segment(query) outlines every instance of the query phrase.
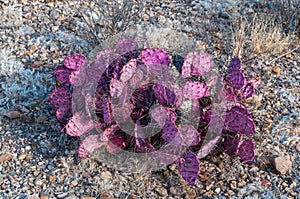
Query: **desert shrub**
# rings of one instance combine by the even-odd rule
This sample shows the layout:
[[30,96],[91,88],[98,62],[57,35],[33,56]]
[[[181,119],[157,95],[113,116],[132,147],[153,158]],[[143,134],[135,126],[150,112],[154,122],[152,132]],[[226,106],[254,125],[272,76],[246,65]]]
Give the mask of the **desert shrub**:
[[143,8],[143,1],[129,0],[114,1],[104,0],[96,0],[90,1],[88,5],[82,6],[85,2],[81,0],[76,0],[72,2],[67,1],[69,6],[81,20],[85,26],[86,30],[88,30],[91,44],[97,45],[101,44],[103,40],[113,35],[123,31],[129,28],[137,22],[140,16],[141,12]]
[[35,100],[46,97],[48,92],[54,88],[44,84],[47,82],[53,82],[52,76],[47,75],[39,72],[34,69],[25,68],[21,62],[17,60],[13,53],[13,49],[2,49],[0,52],[0,88],[1,94],[0,101],[1,105],[6,106],[14,106],[16,102],[21,103],[27,106]]

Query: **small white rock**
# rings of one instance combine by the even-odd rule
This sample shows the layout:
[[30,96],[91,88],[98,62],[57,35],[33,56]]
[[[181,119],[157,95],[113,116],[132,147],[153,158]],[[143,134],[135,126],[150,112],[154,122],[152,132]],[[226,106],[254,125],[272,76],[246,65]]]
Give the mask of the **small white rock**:
[[215,189],[215,193],[219,194],[221,190],[219,187]]
[[290,159],[290,157],[288,154],[287,156],[283,156],[274,158],[274,163],[273,161],[275,169],[282,175],[284,175],[289,171],[291,171],[292,167],[292,163]]

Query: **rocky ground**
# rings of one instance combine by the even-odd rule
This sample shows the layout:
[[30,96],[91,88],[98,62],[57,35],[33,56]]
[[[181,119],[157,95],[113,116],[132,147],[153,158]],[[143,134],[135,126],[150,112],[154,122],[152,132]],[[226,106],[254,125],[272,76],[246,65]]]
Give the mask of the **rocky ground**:
[[[230,158],[224,154],[211,155],[201,160],[201,173],[195,187],[188,186],[180,176],[174,164],[158,171],[136,174],[121,172],[90,159],[78,159],[77,152],[79,141],[59,132],[54,113],[47,97],[56,85],[52,70],[68,55],[74,53],[88,54],[97,44],[87,34],[85,25],[82,20],[65,1],[50,1],[5,0],[0,2],[0,146],[0,198],[64,198],[68,199],[79,198],[236,198],[299,198],[300,192],[300,78],[300,58],[299,37],[294,38],[290,47],[277,54],[250,53],[249,48],[241,55],[247,68],[248,76],[262,80],[254,97],[246,102],[252,111],[257,125],[256,133],[253,137],[256,143],[256,157],[253,165],[242,164],[238,158]],[[266,13],[277,5],[272,1],[146,1],[137,23],[147,25],[151,24],[160,27],[169,27],[183,32],[202,41],[205,45],[205,50],[211,54],[220,70],[224,69],[233,54],[232,27],[238,29],[234,22],[241,17],[252,17],[260,13]],[[88,7],[90,2],[86,1],[79,6]],[[291,30],[295,26],[294,21],[289,21]]]

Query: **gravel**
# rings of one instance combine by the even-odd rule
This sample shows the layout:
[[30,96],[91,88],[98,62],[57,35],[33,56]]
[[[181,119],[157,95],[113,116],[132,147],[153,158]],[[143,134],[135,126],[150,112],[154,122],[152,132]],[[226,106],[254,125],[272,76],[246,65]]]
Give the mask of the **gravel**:
[[[0,198],[52,199],[57,198],[71,199],[76,198],[86,199],[101,198],[250,198],[297,198],[300,194],[300,157],[299,153],[300,135],[300,105],[299,93],[300,49],[294,51],[270,63],[266,58],[258,57],[246,63],[248,76],[261,78],[262,82],[255,96],[246,102],[252,111],[257,125],[257,132],[254,136],[257,150],[255,161],[251,165],[244,164],[237,158],[229,158],[226,154],[218,153],[201,160],[201,171],[197,184],[190,188],[180,176],[174,164],[158,171],[135,174],[122,172],[90,159],[78,159],[77,152],[79,141],[59,132],[53,110],[47,97],[56,85],[53,75],[53,69],[68,55],[76,52],[87,55],[95,46],[85,31],[84,24],[77,16],[69,17],[67,13],[73,13],[64,1],[41,0],[32,2],[24,0],[5,0],[0,2],[0,152]],[[206,43],[206,49],[213,57],[216,64],[222,69],[231,57],[230,30],[228,25],[231,21],[243,15],[256,13],[264,3],[257,1],[169,1],[146,1],[146,6],[141,14],[139,24],[154,24],[159,27],[169,27],[195,37]],[[83,6],[89,5],[88,0]],[[288,161],[277,161],[281,159]]]

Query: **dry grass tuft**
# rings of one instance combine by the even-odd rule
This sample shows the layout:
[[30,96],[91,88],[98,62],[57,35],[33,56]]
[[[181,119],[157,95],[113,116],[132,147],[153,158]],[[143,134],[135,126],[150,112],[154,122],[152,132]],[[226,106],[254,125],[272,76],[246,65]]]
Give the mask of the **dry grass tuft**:
[[258,9],[254,15],[234,20],[232,27],[232,52],[234,56],[243,57],[252,57],[261,56],[265,58],[273,58],[289,52],[299,46],[300,42],[300,0],[276,0],[271,2],[267,2],[259,4],[262,10]]
[[264,16],[260,17],[256,16],[253,19],[251,27],[250,38],[249,45],[251,50],[258,54],[267,55],[277,55],[285,51],[287,51],[291,44],[292,36],[293,35],[289,34],[283,33],[281,24],[276,24],[276,22],[269,16]]
[[281,54],[290,50],[293,44],[295,37],[294,33],[284,33],[282,25],[277,23],[273,17],[269,16],[265,15],[254,15],[253,19],[250,21],[244,18],[237,20],[234,24],[232,30],[232,41],[233,47],[232,51],[234,56],[241,57],[250,57],[259,55],[265,57],[272,57],[277,56]]
[[243,49],[246,43],[247,38],[246,36],[246,32],[245,32],[247,24],[245,20],[246,19],[241,19],[237,20],[234,26],[236,27],[231,27],[232,36],[232,40],[233,50],[232,50],[234,58],[235,57],[241,57],[243,52]]

